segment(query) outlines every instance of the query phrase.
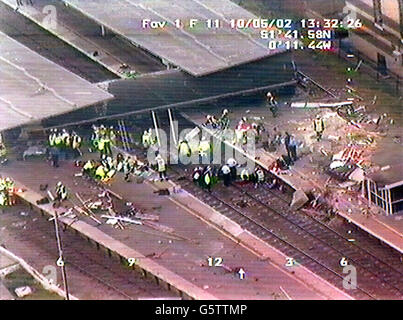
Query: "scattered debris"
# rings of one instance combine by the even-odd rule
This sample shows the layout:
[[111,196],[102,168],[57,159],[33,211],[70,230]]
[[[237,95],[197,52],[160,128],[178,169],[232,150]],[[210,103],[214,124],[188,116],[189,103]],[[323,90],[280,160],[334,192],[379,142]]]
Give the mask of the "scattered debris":
[[146,214],[140,213],[139,212],[134,215],[134,218],[141,220],[160,221],[159,220],[159,216],[150,214]]
[[357,168],[349,175],[349,179],[357,182],[361,182],[364,181],[364,172],[361,168]]
[[22,298],[33,293],[33,290],[28,286],[22,286],[24,287],[19,287],[15,289],[15,291],[16,295],[20,298]]
[[21,267],[19,263],[16,263],[9,266],[5,267],[1,269],[0,270],[0,278],[3,278],[12,273],[20,269],[20,267]]
[[105,191],[112,195],[116,198],[120,200],[123,200],[123,198],[118,194],[114,192],[109,189],[105,189]]
[[293,197],[290,207],[293,210],[297,210],[304,206],[304,204],[308,202],[309,200],[308,196],[306,195],[304,191],[300,190],[296,190],[293,195]]
[[140,225],[144,225],[143,224],[141,221],[135,220],[125,217],[116,216],[102,215],[101,217],[105,219],[110,219],[123,222],[134,224]]
[[170,193],[168,189],[161,189],[153,192],[155,193],[162,196],[165,195],[170,195]]
[[350,101],[342,101],[340,102],[334,102],[330,103],[322,102],[295,102],[291,103],[291,107],[294,108],[337,108],[343,106],[350,105],[354,102]]
[[20,222],[18,222],[12,223],[13,228],[14,227],[18,227],[16,228],[20,227],[24,227],[26,224],[26,222],[24,221]]

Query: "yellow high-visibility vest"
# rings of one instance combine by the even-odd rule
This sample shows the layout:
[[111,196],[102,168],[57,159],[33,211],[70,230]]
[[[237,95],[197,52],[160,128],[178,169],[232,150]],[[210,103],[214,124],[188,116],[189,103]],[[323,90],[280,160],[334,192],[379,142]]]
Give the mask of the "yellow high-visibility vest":
[[320,132],[324,131],[324,123],[322,119],[315,119],[314,124],[314,129],[316,132]]
[[95,175],[101,177],[102,180],[105,176],[105,171],[103,166],[99,166],[96,170]]
[[90,160],[88,161],[87,161],[83,167],[84,170],[90,170],[94,167],[92,162]]
[[162,172],[166,170],[165,161],[161,158],[157,160],[158,170],[160,172]]
[[80,147],[82,139],[78,135],[74,135],[76,136],[73,136],[72,145],[73,149],[78,149]]
[[102,151],[104,149],[105,145],[105,139],[101,138],[98,143],[98,147],[99,151]]
[[204,180],[206,185],[209,185],[211,181],[210,175],[207,173],[206,175],[205,173]]
[[241,179],[244,181],[249,180],[249,173],[247,169],[243,169],[241,173]]
[[185,155],[190,156],[191,154],[191,150],[188,143],[186,142],[181,142],[181,144],[179,146],[179,152],[181,155]]

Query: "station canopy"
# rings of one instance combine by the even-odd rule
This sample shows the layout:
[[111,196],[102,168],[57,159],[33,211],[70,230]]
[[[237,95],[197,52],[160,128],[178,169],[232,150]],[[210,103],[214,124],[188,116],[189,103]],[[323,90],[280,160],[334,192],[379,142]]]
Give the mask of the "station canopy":
[[[267,40],[261,38],[259,29],[253,28],[240,29],[231,27],[230,19],[239,19],[246,20],[258,18],[229,0],[113,0],[109,1],[101,0],[62,0],[67,4],[79,11],[83,14],[142,48],[178,67],[194,76],[201,76],[260,59],[284,51],[280,49],[271,51],[267,47]],[[164,27],[150,28],[151,21],[155,23],[167,23]],[[195,19],[199,22],[191,29],[189,24],[190,19]],[[183,28],[177,28],[177,20],[182,22]],[[220,27],[214,28],[215,20],[219,21]],[[207,27],[209,19],[211,28]],[[149,22],[144,24],[145,19]]]
[[43,57],[4,34],[0,32],[0,132],[58,115],[89,106],[112,99],[112,95]]

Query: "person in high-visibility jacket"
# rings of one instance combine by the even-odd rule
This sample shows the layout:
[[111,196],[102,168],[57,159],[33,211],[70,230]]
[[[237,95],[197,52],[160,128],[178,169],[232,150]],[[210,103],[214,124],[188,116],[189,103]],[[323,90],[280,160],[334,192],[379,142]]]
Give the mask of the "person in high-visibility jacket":
[[0,207],[4,207],[8,205],[8,196],[6,191],[0,190]]
[[82,156],[82,153],[80,149],[82,141],[82,139],[77,133],[73,131],[71,138],[71,144],[74,154],[75,157],[79,155],[80,156]]
[[320,141],[322,138],[323,133],[325,129],[324,122],[320,115],[317,115],[316,118],[313,123],[314,130],[316,133],[317,137],[317,141]]
[[97,146],[98,147],[98,151],[100,152],[101,157],[106,154],[105,144],[106,140],[104,136],[103,136],[99,138]]
[[100,139],[103,140],[104,146],[104,153],[109,156],[112,156],[112,143],[111,139],[109,135],[105,135]]
[[113,126],[110,126],[108,130],[107,131],[108,138],[110,139],[111,143],[112,144],[116,144],[117,138],[117,136]]
[[7,151],[6,147],[4,143],[0,141],[0,164],[3,164],[7,162]]
[[63,143],[62,134],[59,132],[55,131],[54,145],[58,148],[61,148]]
[[57,129],[51,129],[48,137],[48,142],[50,147],[54,147],[55,145],[55,141],[57,134]]
[[205,138],[207,137],[202,137],[202,139],[199,144],[199,159],[200,163],[205,164],[209,164],[211,160],[211,147],[210,142]]
[[144,130],[142,137],[142,141],[143,147],[147,149],[150,145],[150,138],[149,134],[147,130]]
[[98,145],[100,137],[100,129],[96,126],[94,125],[92,126],[93,132],[90,139],[91,141],[91,143],[92,147],[88,150],[91,152],[96,151],[94,150],[99,150]]
[[63,129],[62,132],[61,136],[62,140],[62,143],[63,147],[68,148],[72,147],[71,146],[71,137],[69,133],[66,129]]
[[15,204],[14,189],[15,185],[14,181],[7,177],[4,182],[5,183],[5,187],[7,191],[8,201],[8,205],[13,205]]
[[7,190],[5,179],[0,176],[0,207],[3,207],[8,206],[8,198],[9,200],[8,193],[8,188]]
[[83,172],[87,174],[92,178],[95,172],[95,165],[93,160],[89,160],[84,164],[83,168]]
[[125,176],[124,179],[126,182],[130,182],[130,175],[132,175],[134,173],[136,165],[136,163],[129,155],[124,161],[123,167],[123,171]]
[[114,169],[109,169],[111,170],[107,170],[109,171],[107,172],[104,180],[107,181],[108,181],[113,178],[113,177],[116,173],[116,170]]
[[144,131],[143,133],[142,140],[143,147],[147,149],[148,148],[151,146],[152,146],[157,142],[156,139],[154,139],[153,135],[152,130],[150,127],[149,129]]
[[103,165],[100,165],[96,168],[95,173],[95,178],[96,178],[102,181],[105,179],[106,175],[106,171]]
[[161,155],[162,154],[158,154],[156,158],[157,165],[157,169],[159,174],[160,181],[167,180],[166,170],[167,172],[167,170],[165,161]]
[[59,181],[56,186],[56,196],[59,201],[63,201],[67,199],[67,192],[66,188],[63,184],[63,183]]
[[212,182],[212,170],[211,166],[206,166],[203,171],[202,178],[202,186],[210,192],[211,192]]
[[270,111],[272,112],[273,118],[277,117],[277,110],[278,112],[277,102],[274,97],[272,93],[270,92],[268,92],[266,96]]
[[179,160],[185,164],[188,164],[186,160],[192,155],[192,152],[189,144],[187,140],[182,140],[179,144],[178,146]]
[[246,168],[244,168],[241,172],[240,176],[242,181],[246,182],[250,180],[250,174],[248,169]]

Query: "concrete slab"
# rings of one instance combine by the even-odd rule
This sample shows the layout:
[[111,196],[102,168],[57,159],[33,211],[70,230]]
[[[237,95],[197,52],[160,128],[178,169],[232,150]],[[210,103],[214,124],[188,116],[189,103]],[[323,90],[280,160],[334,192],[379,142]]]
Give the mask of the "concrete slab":
[[[141,50],[114,35],[109,34],[105,31],[106,35],[102,37],[101,29],[98,25],[77,12],[73,9],[66,6],[59,1],[49,0],[37,0],[32,5],[20,6],[18,12],[73,47],[118,76],[124,78],[131,72],[138,74],[164,70],[165,66],[157,59],[150,56]],[[0,0],[13,9],[17,7],[16,2],[12,0]],[[52,9],[55,13],[55,23],[51,23],[49,15],[52,13]]]
[[[250,19],[258,18],[228,0],[217,2],[202,0],[182,0],[173,2],[165,0],[152,1],[134,0],[129,1],[121,0],[115,0],[112,5],[99,0],[64,0],[66,4],[70,5],[87,16],[149,51],[195,76],[204,75],[282,52],[285,50],[267,50],[267,43],[260,38],[258,29],[250,28],[240,30],[230,27],[230,19]],[[167,22],[163,27],[150,28],[142,23],[146,19],[152,21]],[[209,20],[220,20],[220,28],[207,28],[207,22]],[[189,19],[197,19],[199,22],[195,28],[189,28]],[[184,24],[184,28],[178,28],[175,22],[179,18]]]
[[11,259],[8,257],[4,255],[0,254],[0,269],[6,268],[11,266],[17,263],[16,262],[16,261]]
[[1,32],[0,34],[0,131],[9,129],[35,121],[39,121],[43,119],[112,99],[112,95],[106,92],[42,57]]

